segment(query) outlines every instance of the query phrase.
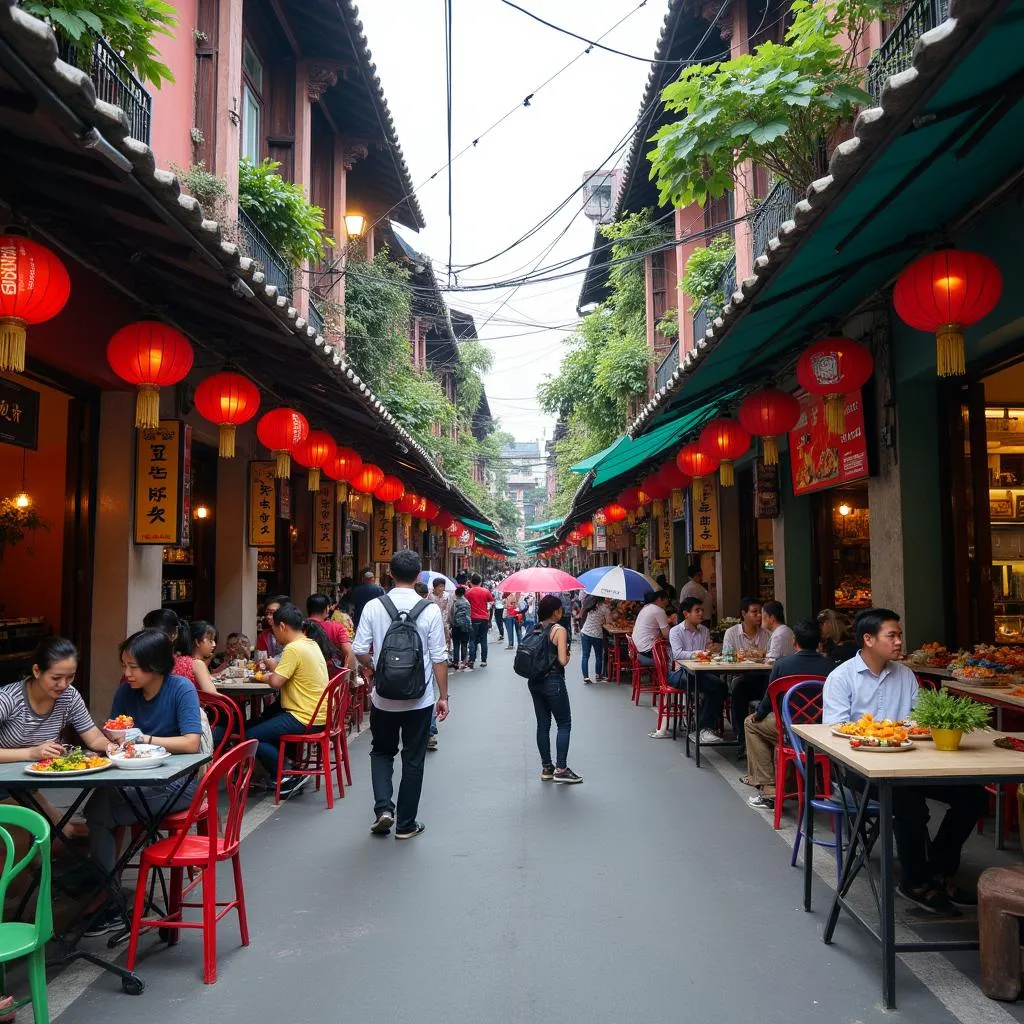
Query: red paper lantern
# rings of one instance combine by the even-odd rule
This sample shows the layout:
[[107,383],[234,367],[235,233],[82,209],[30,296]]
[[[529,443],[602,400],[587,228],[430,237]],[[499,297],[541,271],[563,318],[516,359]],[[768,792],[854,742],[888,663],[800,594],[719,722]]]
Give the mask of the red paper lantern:
[[437,520],[441,513],[440,505],[428,499],[423,499],[422,517],[427,520],[432,522]]
[[137,428],[154,429],[159,426],[159,387],[175,385],[185,378],[192,367],[193,351],[190,342],[177,330],[155,321],[139,321],[125,326],[115,333],[108,342],[107,355],[109,365],[119,377],[138,388],[135,424]]
[[351,486],[361,493],[373,494],[383,481],[385,477],[383,470],[376,466],[365,462],[350,480]]
[[830,434],[841,434],[845,426],[845,395],[862,387],[870,378],[873,368],[873,357],[867,349],[853,340],[839,337],[821,339],[800,354],[796,369],[798,382],[806,391],[825,397],[826,421]]
[[440,511],[434,520],[434,527],[440,531],[447,531],[449,527],[454,521],[453,515],[446,511]]
[[405,494],[405,487],[401,480],[394,476],[389,475],[385,477],[374,491],[374,495],[380,500],[391,505]]
[[348,483],[363,465],[361,457],[357,452],[350,448],[344,447],[337,447],[334,455],[330,462],[323,467],[323,471],[332,479],[337,482],[336,494],[338,503],[344,503],[348,497]]
[[274,454],[276,463],[275,475],[277,479],[288,479],[290,475],[290,454],[309,434],[309,424],[305,417],[294,409],[286,408],[278,408],[263,415],[257,423],[257,436],[260,443]]
[[459,521],[453,518],[452,521],[445,528],[448,534],[453,537],[457,537],[464,531],[464,525]]
[[396,512],[400,514],[409,516],[419,513],[421,500],[417,495],[411,492],[404,492],[394,503]]
[[50,320],[63,309],[70,295],[70,281],[68,273],[60,259],[47,248],[27,238],[3,234],[0,238],[0,372],[23,372],[25,367],[26,328]]
[[578,529],[574,529],[569,532],[568,537],[568,541],[574,544],[579,544],[582,539],[582,535]]
[[712,474],[718,469],[719,463],[718,459],[702,451],[697,442],[693,442],[681,448],[676,458],[677,468],[695,481]]
[[766,465],[776,465],[778,461],[778,437],[786,434],[796,426],[800,416],[800,403],[791,395],[775,388],[766,388],[749,395],[742,402],[738,411],[738,420],[749,433],[762,439],[764,461]]
[[247,378],[238,373],[225,371],[214,375],[202,381],[195,391],[195,407],[202,417],[219,427],[219,457],[232,459],[235,455],[235,443],[236,427],[249,421],[256,415],[260,402],[259,388]]
[[588,520],[580,524],[578,529],[581,536],[584,538],[590,537],[594,535],[594,526],[592,521]]
[[937,334],[937,369],[940,376],[961,375],[965,373],[964,330],[991,312],[1002,295],[1002,278],[999,268],[989,257],[977,252],[949,249],[927,254],[910,264],[901,274],[894,288],[893,301],[897,314],[911,327]]
[[307,486],[309,491],[315,493],[319,491],[321,470],[333,461],[337,448],[336,443],[330,435],[321,430],[311,430],[305,439],[296,446],[292,453],[297,462],[308,469]]
[[640,488],[636,486],[630,486],[620,493],[617,503],[623,507],[627,512],[632,512],[638,509],[641,505],[640,492]]
[[726,418],[717,418],[708,422],[702,430],[698,442],[701,451],[720,462],[719,474],[722,485],[726,487],[733,486],[734,482],[733,462],[749,449],[751,442],[751,434],[737,421]]
[[612,503],[603,507],[602,511],[606,524],[613,524],[618,523],[627,518],[628,510],[618,503]]
[[659,470],[657,475],[661,480],[672,492],[681,491],[689,487],[692,482],[691,478],[679,468],[674,460],[664,464]]

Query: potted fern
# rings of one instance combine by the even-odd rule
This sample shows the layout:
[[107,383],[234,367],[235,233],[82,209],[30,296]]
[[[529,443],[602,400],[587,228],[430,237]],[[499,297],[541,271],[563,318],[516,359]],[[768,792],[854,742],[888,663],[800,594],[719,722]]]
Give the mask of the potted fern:
[[913,711],[913,718],[920,725],[930,728],[936,749],[946,751],[958,751],[963,734],[988,727],[991,713],[991,708],[968,697],[955,697],[944,688],[940,690],[922,690]]

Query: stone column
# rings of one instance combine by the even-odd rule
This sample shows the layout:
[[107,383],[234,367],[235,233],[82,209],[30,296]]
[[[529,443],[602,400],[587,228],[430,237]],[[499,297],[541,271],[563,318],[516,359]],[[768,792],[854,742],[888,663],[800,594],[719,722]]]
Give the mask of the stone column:
[[292,546],[291,583],[291,598],[304,612],[306,599],[316,591],[316,557],[312,552],[312,498],[307,485],[306,470],[300,470],[292,479],[292,491],[291,526],[297,531]]
[[721,550],[716,555],[717,608],[719,617],[738,614],[741,592],[739,529],[739,509],[738,490],[735,486],[726,488],[719,486],[719,493]]

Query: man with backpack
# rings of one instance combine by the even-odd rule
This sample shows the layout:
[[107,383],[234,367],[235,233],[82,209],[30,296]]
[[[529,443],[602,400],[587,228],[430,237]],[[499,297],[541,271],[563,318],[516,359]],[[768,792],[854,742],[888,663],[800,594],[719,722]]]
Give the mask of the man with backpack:
[[[421,599],[414,589],[421,570],[420,556],[410,549],[396,552],[389,565],[394,587],[385,595],[366,603],[352,647],[362,665],[373,670],[370,721],[372,739],[371,766],[375,819],[370,832],[385,837],[395,824],[395,838],[401,840],[417,837],[426,829],[417,816],[432,713],[442,722],[448,715],[448,660],[444,627],[439,606],[427,599]],[[401,741],[402,775],[396,806],[393,800],[393,766]],[[434,683],[438,694],[435,707]]]

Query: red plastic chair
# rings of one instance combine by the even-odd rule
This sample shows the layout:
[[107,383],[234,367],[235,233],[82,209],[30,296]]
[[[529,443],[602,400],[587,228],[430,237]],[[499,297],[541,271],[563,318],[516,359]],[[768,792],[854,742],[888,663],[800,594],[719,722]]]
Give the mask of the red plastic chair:
[[[184,830],[148,846],[143,852],[134,903],[127,963],[130,971],[135,969],[140,934],[153,928],[172,929],[171,944],[176,944],[180,929],[200,929],[203,934],[203,979],[205,984],[214,984],[217,978],[216,945],[218,922],[232,910],[237,910],[242,946],[248,946],[249,942],[242,874],[239,855],[241,828],[257,742],[249,740],[231,749],[212,765],[195,792]],[[167,915],[161,918],[145,918],[147,873],[169,868],[171,881]],[[217,864],[232,861],[235,894],[233,899],[220,902],[216,900],[216,880]],[[202,903],[186,903],[182,897],[185,868],[197,869],[196,883],[202,885]],[[226,787],[228,804],[222,824],[218,803],[218,795],[222,781]],[[183,918],[184,909],[202,909],[201,921],[187,921]],[[197,824],[204,818],[203,834],[189,834],[192,825]]]
[[658,717],[656,731],[661,731],[662,727],[670,721],[674,723],[686,718],[685,700],[686,690],[671,686],[669,679],[669,646],[663,639],[654,644],[652,651],[654,662],[654,674],[658,685],[657,698]]
[[[783,801],[790,799],[802,800],[802,774],[798,771],[794,772],[797,789],[787,792],[785,788],[788,767],[798,759],[796,751],[790,746],[785,735],[781,706],[781,699],[787,691],[799,683],[807,681],[824,682],[825,676],[791,675],[777,679],[770,683],[767,691],[775,719],[776,733],[775,794],[774,829],[780,829]],[[826,760],[822,760],[825,793],[831,793],[830,763]],[[820,721],[821,714],[819,706],[818,718],[814,720]]]
[[[310,719],[308,732],[279,736],[279,751],[275,792],[275,804],[279,804],[286,745],[297,744],[299,751],[288,774],[315,777],[319,791],[321,779],[326,783],[327,809],[334,809],[333,784],[331,774],[331,759],[333,754],[340,798],[345,796],[343,773],[348,776],[349,785],[352,784],[345,725],[351,693],[348,684],[349,669],[343,669],[330,679]],[[315,721],[326,703],[325,723],[315,728]]]
[[641,694],[652,693],[652,706],[656,705],[658,686],[655,677],[653,665],[645,665],[640,663],[639,654],[631,636],[626,636],[632,682],[632,698],[635,705],[639,705]]
[[622,635],[614,633],[608,633],[606,677],[609,681],[614,681],[617,686],[621,684],[624,671],[628,673],[628,668],[624,665]]

